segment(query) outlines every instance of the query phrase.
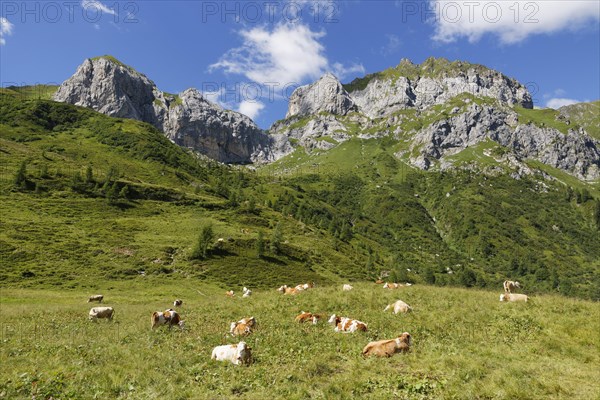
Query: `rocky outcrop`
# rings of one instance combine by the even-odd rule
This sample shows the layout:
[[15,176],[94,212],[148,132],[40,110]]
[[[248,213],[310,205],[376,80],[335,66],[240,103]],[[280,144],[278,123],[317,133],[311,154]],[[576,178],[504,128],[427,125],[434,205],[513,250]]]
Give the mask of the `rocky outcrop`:
[[410,152],[419,154],[409,159],[414,165],[422,169],[429,169],[433,161],[461,152],[486,140],[492,140],[511,151],[519,159],[532,159],[565,171],[583,180],[594,180],[600,178],[600,145],[583,131],[570,130],[565,134],[556,129],[528,124],[519,124],[517,114],[510,109],[493,107],[486,105],[471,104],[463,113],[438,121],[419,131],[414,135]]
[[415,65],[405,59],[396,68],[362,79],[368,81],[365,87],[365,82],[357,82],[351,86],[359,87],[355,90],[351,90],[350,95],[361,111],[372,118],[386,116],[398,111],[410,108],[423,110],[435,105],[444,103],[456,96],[463,93],[469,93],[477,97],[490,97],[510,106],[520,105],[526,108],[533,108],[532,100],[527,88],[515,80],[509,78],[498,72],[481,66],[460,62],[450,63],[445,60],[429,59],[421,65]]
[[289,101],[287,118],[317,114],[322,112],[337,115],[345,115],[349,112],[358,110],[354,102],[338,79],[332,73],[327,73],[313,84],[297,88],[292,94]]
[[54,96],[54,100],[91,108],[102,113],[115,117],[130,118],[150,123],[160,130],[175,143],[194,150],[216,160],[227,163],[244,163],[255,162],[259,163],[273,161],[292,151],[290,144],[283,137],[275,138],[267,135],[247,116],[221,107],[208,101],[200,92],[194,89],[189,89],[176,96],[161,92],[152,81],[142,74],[108,56],[86,60],[77,70],[75,74],[61,85]]

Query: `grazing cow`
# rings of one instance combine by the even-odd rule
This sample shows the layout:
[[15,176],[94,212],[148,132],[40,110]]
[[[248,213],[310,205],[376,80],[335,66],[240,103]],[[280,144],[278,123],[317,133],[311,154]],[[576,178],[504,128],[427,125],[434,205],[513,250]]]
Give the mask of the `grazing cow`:
[[151,330],[160,325],[167,325],[170,330],[172,326],[178,326],[182,330],[184,329],[185,321],[181,319],[178,313],[172,309],[169,309],[163,312],[153,312],[151,318]]
[[114,309],[111,307],[95,307],[90,309],[89,314],[89,319],[92,320],[96,320],[100,318],[105,318],[109,320],[112,320],[114,313]]
[[228,297],[234,297],[235,295],[233,290],[228,290],[230,291],[226,291],[225,294]]
[[373,355],[380,357],[391,357],[396,353],[407,352],[410,350],[411,342],[411,336],[407,331],[394,339],[388,340],[382,340],[368,343],[361,353],[365,356]]
[[296,322],[300,323],[304,323],[310,321],[315,326],[318,322],[322,317],[322,316],[317,314],[313,314],[309,312],[302,311],[295,319]]
[[295,295],[299,293],[301,291],[295,288],[288,287],[287,285],[284,285],[279,288],[276,290],[286,295]]
[[97,301],[98,303],[102,303],[103,299],[103,295],[94,295],[90,296],[87,302],[89,303],[92,302]]
[[385,289],[398,289],[402,287],[404,286],[402,284],[394,283],[390,283],[386,282],[383,287]]
[[252,291],[245,287],[243,287],[243,296],[241,297],[245,298],[250,297],[252,293]]
[[344,284],[342,288],[343,291],[351,291],[353,288],[354,287],[348,284]]
[[230,323],[230,333],[234,336],[246,336],[252,333],[256,327],[256,319],[253,317],[247,317],[235,322]]
[[390,304],[385,307],[384,312],[391,308],[393,308],[393,310],[394,314],[403,313],[407,313],[412,311],[412,306],[411,308],[408,304],[401,300],[398,300],[394,303]]
[[178,307],[182,305],[183,303],[184,302],[180,299],[176,299],[173,304],[176,307]]
[[226,345],[218,346],[213,349],[211,359],[221,361],[229,361],[236,365],[240,365],[244,364],[247,365],[251,364],[252,360],[251,355],[251,350],[244,341],[242,341],[237,344],[231,345]]
[[505,281],[504,281],[503,285],[505,293],[511,293],[513,292],[515,288],[521,288],[520,283],[517,281],[511,281],[507,280]]
[[345,317],[340,317],[335,314],[333,314],[330,318],[328,322],[335,326],[335,332],[339,332],[350,333],[357,331],[361,331],[366,332],[367,330],[367,325],[363,322]]
[[500,295],[500,302],[527,302],[528,300],[528,296],[524,294],[505,293]]

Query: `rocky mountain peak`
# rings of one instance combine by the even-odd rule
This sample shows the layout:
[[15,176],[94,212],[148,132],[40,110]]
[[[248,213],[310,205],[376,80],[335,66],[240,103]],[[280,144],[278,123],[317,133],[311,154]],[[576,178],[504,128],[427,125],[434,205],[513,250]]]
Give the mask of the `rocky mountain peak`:
[[304,116],[323,112],[338,115],[345,115],[350,111],[357,110],[356,105],[336,76],[331,73],[327,73],[318,80],[312,84],[299,87],[293,92],[289,102],[288,111],[286,118],[297,116]]
[[109,116],[134,119],[150,123],[160,130],[172,141],[182,146],[191,148],[221,162],[234,163],[264,162],[274,160],[279,152],[289,151],[289,144],[280,138],[274,139],[269,137],[247,116],[233,111],[225,110],[220,106],[207,100],[201,92],[193,88],[188,89],[176,95],[160,91],[150,79],[111,56],[103,56],[85,60],[72,77],[66,80],[55,93],[53,100],[91,108]]

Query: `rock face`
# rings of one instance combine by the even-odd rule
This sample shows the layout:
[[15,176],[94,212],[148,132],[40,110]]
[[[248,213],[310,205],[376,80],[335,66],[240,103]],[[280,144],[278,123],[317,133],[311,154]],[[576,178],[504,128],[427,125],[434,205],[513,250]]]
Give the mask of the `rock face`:
[[290,118],[296,116],[306,116],[321,113],[321,112],[338,115],[345,115],[349,112],[358,110],[354,102],[338,79],[332,73],[327,73],[316,82],[310,85],[299,87],[292,94],[289,101],[288,112],[285,118]]
[[123,64],[110,56],[86,60],[77,70],[75,74],[61,85],[54,96],[54,100],[91,108],[95,110],[113,117],[129,118],[147,122],[155,126],[174,142],[182,146],[191,148],[221,162],[232,163],[266,162],[273,161],[292,150],[290,144],[282,138],[274,138],[267,135],[247,116],[221,107],[206,100],[200,92],[194,89],[189,89],[178,95],[173,95],[162,92],[146,76]]
[[[421,110],[426,109],[437,104],[442,104],[462,93],[469,93],[478,97],[491,97],[511,106],[518,104],[525,108],[533,108],[532,99],[526,87],[498,72],[481,66],[458,62],[450,63],[444,60],[429,59],[421,65],[415,65],[404,59],[399,66],[385,74],[379,74],[370,78],[362,78],[368,80],[366,87],[351,91],[350,95],[362,112],[372,118],[387,116],[399,110],[414,108]],[[409,77],[401,75],[404,71]]]

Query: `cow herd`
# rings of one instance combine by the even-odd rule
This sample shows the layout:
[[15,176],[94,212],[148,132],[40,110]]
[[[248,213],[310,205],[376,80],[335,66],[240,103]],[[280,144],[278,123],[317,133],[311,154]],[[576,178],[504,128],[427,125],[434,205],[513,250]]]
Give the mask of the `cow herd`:
[[[366,356],[390,357],[397,353],[409,352],[411,344],[411,335],[405,331],[396,338],[371,342],[364,347],[362,354]],[[211,359],[222,361],[228,361],[236,365],[248,365],[252,363],[251,349],[243,340],[236,344],[218,346],[213,349]],[[368,332],[367,323],[358,320],[333,314],[328,318],[328,323],[332,325],[335,332],[351,333],[359,331]],[[164,324],[170,328],[175,326],[183,330],[185,325],[178,312],[171,308],[164,311],[154,311],[151,316],[151,330]],[[243,318],[230,324],[229,334],[233,337],[241,337],[249,335],[254,332],[257,326],[256,318],[252,316]],[[517,288],[521,288],[520,283],[506,280],[504,284],[505,293],[500,295],[500,302],[528,302],[528,297],[523,294],[512,293]],[[115,310],[111,307],[103,307],[99,306],[89,309],[89,320],[105,319],[112,320]],[[294,318],[297,323],[310,323],[315,325],[326,317],[322,314],[314,314],[310,312],[303,311]],[[290,287],[283,285],[276,290],[285,295],[295,295],[314,287],[314,282]],[[411,312],[413,308],[400,299],[393,303],[386,306],[384,312],[391,309],[394,314]],[[385,283],[382,288],[387,289],[398,289],[411,284]],[[95,302],[102,303],[104,295],[94,295],[89,297],[88,302]],[[173,307],[179,307],[183,304],[183,300],[177,298],[173,303]],[[249,297],[252,292],[244,286],[242,297]],[[353,289],[351,285],[343,284],[342,291],[348,291]],[[228,297],[235,296],[234,291],[230,290],[224,294]],[[385,282],[379,280],[374,283],[381,284]]]

